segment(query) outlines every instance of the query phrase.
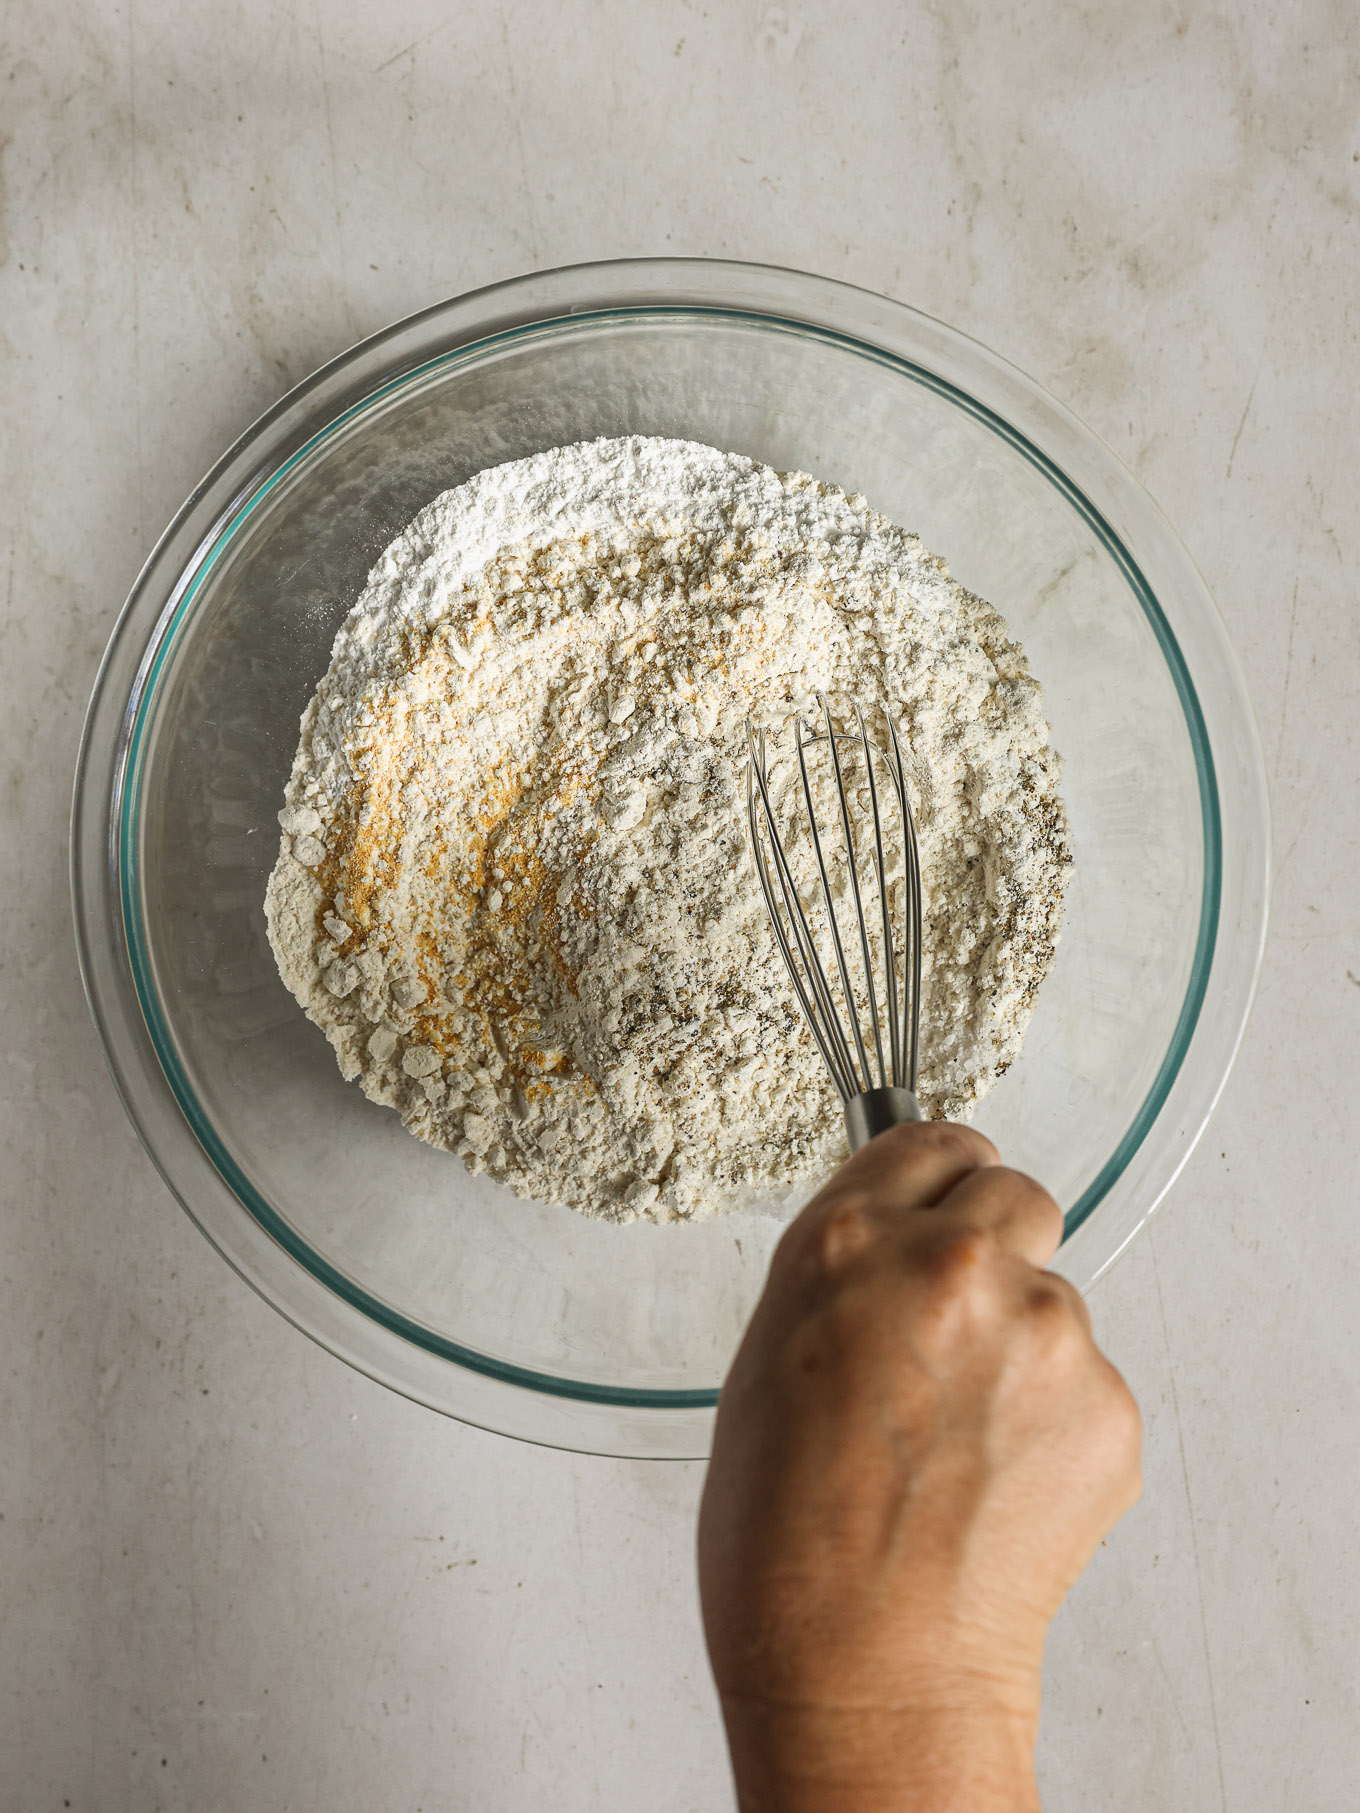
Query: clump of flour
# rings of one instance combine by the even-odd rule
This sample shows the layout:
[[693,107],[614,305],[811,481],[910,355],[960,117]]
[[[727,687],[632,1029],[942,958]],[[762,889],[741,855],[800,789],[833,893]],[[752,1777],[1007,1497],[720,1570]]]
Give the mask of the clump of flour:
[[333,1044],[344,1075],[399,1111],[410,1131],[528,1194],[613,1220],[688,1218],[827,1170],[844,1150],[840,1105],[795,1007],[745,841],[745,723],[800,707],[817,688],[888,705],[910,751],[925,894],[920,1098],[928,1115],[964,1116],[1014,1059],[1058,935],[1069,845],[1039,690],[997,612],[954,582],[942,561],[855,496],[694,443],[636,437],[566,446],[484,472],[432,502],[387,550],[335,641],[331,664],[304,716],[265,911],[282,978]]

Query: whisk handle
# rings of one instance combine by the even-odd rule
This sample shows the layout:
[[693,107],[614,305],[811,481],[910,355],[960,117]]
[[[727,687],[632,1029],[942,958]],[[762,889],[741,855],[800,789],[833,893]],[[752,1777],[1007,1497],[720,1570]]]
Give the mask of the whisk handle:
[[923,1119],[916,1095],[908,1089],[889,1086],[875,1089],[853,1096],[845,1104],[844,1110],[848,1139],[852,1152],[858,1150],[876,1136],[893,1126]]

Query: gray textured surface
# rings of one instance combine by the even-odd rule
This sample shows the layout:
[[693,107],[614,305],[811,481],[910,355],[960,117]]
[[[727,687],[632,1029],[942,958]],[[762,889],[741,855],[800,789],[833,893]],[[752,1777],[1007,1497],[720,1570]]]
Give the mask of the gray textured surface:
[[1052,1639],[1042,1762],[1048,1813],[1353,1807],[1360,1565],[1360,1233],[1351,1163],[1360,996],[1356,826],[1360,417],[1356,417],[1360,26],[1343,0],[1220,9],[1136,3],[996,9],[867,1],[851,8],[602,4],[171,4],[11,0],[0,17],[1,817],[2,841],[0,1418],[0,1803],[7,1809],[220,1810],[650,1809],[694,1813],[730,1804],[698,1631],[690,1554],[699,1469],[601,1462],[528,1449],[441,1421],[355,1376],[293,1332],[229,1275],[169,1200],[124,1121],[96,1054],[73,967],[64,871],[67,794],[81,712],[101,647],[142,555],[201,470],[284,387],[359,335],[436,298],[536,265],[664,250],[797,264],[898,295],[983,338],[1048,384],[1117,449],[1170,511],[1220,601],[1255,695],[1274,791],[1280,871],[1267,974],[1243,1058],[1210,1134],[1156,1224],[1096,1294],[1097,1320],[1148,1414],[1147,1494],[1078,1587]]

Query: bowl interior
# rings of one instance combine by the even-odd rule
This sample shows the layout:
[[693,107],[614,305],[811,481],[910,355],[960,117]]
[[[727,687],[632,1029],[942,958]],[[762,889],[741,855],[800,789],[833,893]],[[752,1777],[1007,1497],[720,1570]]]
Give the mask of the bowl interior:
[[329,1047],[282,987],[266,941],[261,903],[301,713],[372,564],[399,529],[434,496],[488,465],[582,438],[633,433],[685,436],[838,483],[921,535],[963,582],[996,604],[1029,654],[1062,756],[1076,861],[1062,942],[1019,1060],[976,1116],[1013,1164],[1046,1179],[1075,1225],[1093,1213],[1150,1124],[1187,1045],[1211,960],[1217,900],[1215,790],[1192,686],[1161,612],[1124,549],[1059,472],[997,417],[928,371],[819,329],[718,310],[636,309],[585,314],[500,335],[409,372],[339,418],[230,513],[193,567],[147,677],[134,722],[118,830],[129,950],[141,1005],[166,1074],[208,1155],[245,1206],[311,1270],[380,1321],[448,1358],[495,1365],[541,1389],[705,1402],[716,1390],[791,1206],[754,1202],[705,1223],[666,1228],[593,1224],[564,1207],[525,1202],[408,1136],[396,1118],[341,1081]]

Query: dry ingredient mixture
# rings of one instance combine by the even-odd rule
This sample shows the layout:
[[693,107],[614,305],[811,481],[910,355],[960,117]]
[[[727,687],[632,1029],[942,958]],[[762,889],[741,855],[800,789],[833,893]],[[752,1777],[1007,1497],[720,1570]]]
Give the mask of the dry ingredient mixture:
[[343,1074],[398,1110],[410,1131],[526,1194],[611,1220],[692,1218],[827,1170],[845,1149],[839,1104],[793,1002],[745,842],[745,723],[805,707],[815,688],[888,703],[909,747],[925,889],[921,1100],[927,1115],[964,1117],[1014,1059],[1058,937],[1069,846],[1039,689],[997,611],[956,584],[941,560],[854,495],[693,442],[635,437],[565,446],[483,472],[430,504],[387,550],[337,637],[330,665],[304,715],[265,912],[282,978],[333,1044]]

